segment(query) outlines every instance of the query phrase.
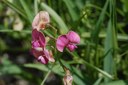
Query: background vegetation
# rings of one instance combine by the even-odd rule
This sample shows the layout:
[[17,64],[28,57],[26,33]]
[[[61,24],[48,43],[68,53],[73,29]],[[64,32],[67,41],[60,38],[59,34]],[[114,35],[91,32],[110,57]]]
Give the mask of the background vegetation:
[[[128,50],[127,52],[128,46],[128,0],[1,0],[0,3],[0,85],[40,85],[41,82],[47,85],[62,85],[62,79],[64,75],[64,71],[58,62],[56,58],[59,57],[61,58],[63,64],[65,64],[70,70],[74,78],[73,85],[128,85]],[[78,33],[81,38],[81,42],[75,52],[71,53],[69,51],[65,51],[63,54],[59,53],[53,53],[56,60],[55,64],[49,63],[48,65],[44,65],[37,62],[33,56],[30,51],[31,47],[31,33],[32,29],[31,24],[34,17],[40,10],[45,10],[49,12],[51,18],[51,22],[50,24],[54,26],[57,30],[57,35],[49,28],[44,31],[45,35],[50,35],[48,36],[56,37],[61,34],[67,33],[67,31],[72,30]],[[51,39],[49,43],[55,44]],[[55,49],[49,48],[54,51]]]

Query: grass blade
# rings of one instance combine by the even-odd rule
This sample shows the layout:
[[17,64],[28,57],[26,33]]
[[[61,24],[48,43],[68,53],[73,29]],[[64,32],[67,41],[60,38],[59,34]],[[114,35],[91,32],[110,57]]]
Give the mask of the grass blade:
[[98,42],[98,37],[101,27],[100,27],[104,19],[106,12],[109,2],[109,0],[106,0],[106,2],[103,8],[101,13],[97,22],[94,30],[91,35],[92,36],[92,40],[96,42],[97,44]]
[[92,33],[91,36],[91,42],[95,43],[95,55],[94,55],[97,59],[97,54],[98,54],[97,50],[98,46],[97,48],[99,40],[99,35],[101,28],[102,27],[100,27],[105,17],[106,12],[109,2],[109,0],[106,0],[105,4],[102,10],[98,20],[96,24],[95,28]]
[[19,0],[26,13],[28,18],[31,23],[33,19],[32,17],[32,13],[27,5],[27,2],[26,4],[24,0]]
[[[110,0],[110,20],[108,26],[107,32],[107,36],[105,42],[105,54],[108,50],[112,49],[114,50],[108,53],[108,54],[104,59],[104,70],[112,75],[115,75],[116,77],[116,69],[113,57],[116,57],[117,53],[116,54],[117,45],[117,41],[116,26],[116,14],[115,7],[116,9],[115,4],[115,0]],[[111,79],[105,78],[105,82],[109,82],[110,80]]]
[[[105,41],[105,45],[104,43],[105,47],[105,54],[109,51],[109,52],[105,57],[104,60],[104,70],[109,73],[112,74],[113,74],[113,70],[114,66],[113,59],[112,51],[111,48],[112,49],[113,49],[112,46],[112,36],[111,25],[109,24],[111,24],[110,20],[108,24],[107,35]],[[106,78],[105,77],[105,82],[107,82],[111,79]],[[110,50],[111,50],[110,52],[109,49]]]
[[74,21],[78,19],[78,15],[76,13],[74,9],[74,3],[72,1],[68,0],[63,0],[63,1],[66,5],[71,16],[73,20]]
[[2,0],[4,3],[14,10],[25,18],[27,18],[27,17],[22,9],[18,8],[15,4],[13,4],[6,0]]

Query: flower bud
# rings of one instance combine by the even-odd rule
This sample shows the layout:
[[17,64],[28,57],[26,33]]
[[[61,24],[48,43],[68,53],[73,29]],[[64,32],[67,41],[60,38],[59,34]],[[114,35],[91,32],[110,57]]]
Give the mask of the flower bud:
[[64,85],[72,85],[73,78],[72,75],[71,75],[69,70],[67,69],[66,68],[66,73],[63,79],[63,81]]

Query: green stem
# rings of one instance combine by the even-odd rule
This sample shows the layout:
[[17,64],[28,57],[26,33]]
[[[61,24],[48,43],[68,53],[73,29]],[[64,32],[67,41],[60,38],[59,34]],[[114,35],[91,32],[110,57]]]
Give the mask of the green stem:
[[42,85],[44,85],[45,82],[51,72],[51,70],[49,70],[46,75],[41,84]]
[[128,53],[128,51],[126,51],[119,56],[122,57]]
[[49,69],[49,70],[41,83],[41,85],[45,85],[44,84],[49,75],[52,71],[52,70],[55,65],[55,63],[53,64],[52,65]]
[[55,38],[51,36],[47,35],[48,37],[55,41],[56,41],[56,38]]
[[56,37],[57,31],[57,29],[53,26],[49,24],[46,26],[48,26],[53,29],[54,33],[55,33],[55,37]]
[[100,85],[101,81],[102,81],[103,77],[101,77],[98,79],[97,80],[93,85]]

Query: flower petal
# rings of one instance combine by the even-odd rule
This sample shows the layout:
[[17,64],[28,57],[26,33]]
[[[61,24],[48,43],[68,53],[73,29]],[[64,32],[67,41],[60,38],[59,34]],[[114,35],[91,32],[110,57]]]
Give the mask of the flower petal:
[[74,51],[77,47],[76,45],[72,44],[68,44],[67,48],[71,51],[70,52]]
[[[38,31],[35,29],[32,30],[32,44],[36,44],[37,45],[37,44],[40,44],[40,46],[44,47],[46,43],[45,37],[44,34],[41,33],[41,32]],[[34,42],[34,43],[33,43]],[[36,42],[36,43],[35,42]],[[38,42],[38,43],[37,43]],[[39,45],[38,46],[39,46]]]
[[44,55],[43,51],[39,51],[34,48],[32,48],[31,51],[33,54],[35,58],[37,58],[42,55]]
[[49,60],[47,59],[44,53],[44,51],[40,51],[32,48],[32,50],[31,50],[34,56],[37,60],[43,64],[47,64]]
[[80,43],[80,39],[79,35],[75,32],[74,31],[70,31],[69,33],[68,31],[67,38],[68,38],[70,42],[77,44]]
[[52,52],[45,49],[44,48],[44,53],[47,59],[51,62],[55,62],[55,61],[53,57]]
[[37,41],[32,41],[32,48],[40,47],[40,45],[38,41],[36,40]]
[[39,34],[39,42],[43,48],[46,44],[46,42],[44,34],[43,35],[40,31]]
[[39,56],[38,58],[38,62],[39,61],[43,64],[47,64],[48,63],[48,59],[43,56]]
[[32,32],[32,41],[33,41],[37,40],[39,36],[39,32],[35,29],[33,29]]
[[35,17],[33,20],[32,27],[34,29],[40,30],[42,27],[46,27],[44,26],[50,22],[50,20],[48,12],[44,11],[40,11]]
[[60,36],[59,36],[56,42],[56,46],[58,51],[63,52],[64,47],[68,44],[69,40],[67,39],[66,35],[62,35]]

